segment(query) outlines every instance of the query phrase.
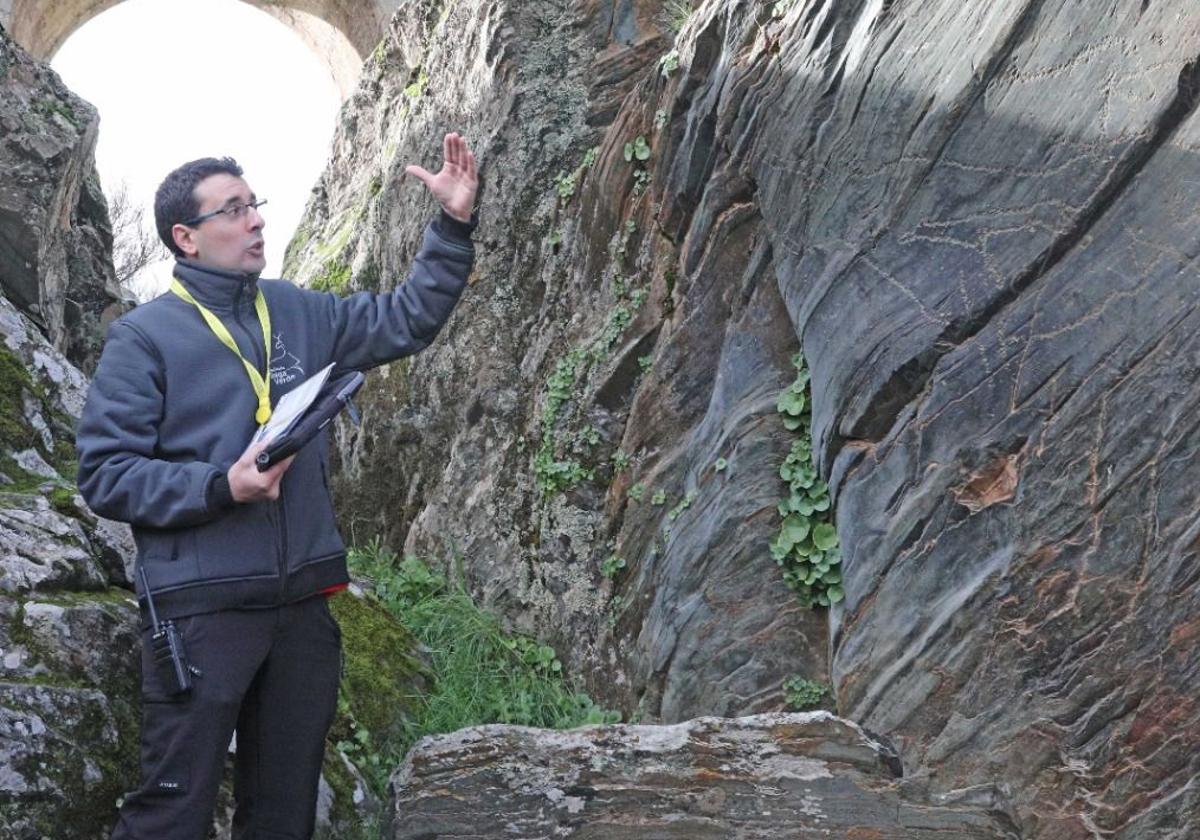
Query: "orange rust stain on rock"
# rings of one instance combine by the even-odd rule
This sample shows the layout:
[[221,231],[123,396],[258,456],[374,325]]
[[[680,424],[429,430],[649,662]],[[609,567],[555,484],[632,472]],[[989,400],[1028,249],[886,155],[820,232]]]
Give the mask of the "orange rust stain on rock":
[[1016,463],[1017,455],[1013,454],[996,459],[977,471],[961,486],[952,489],[958,503],[964,505],[972,513],[976,513],[995,504],[1009,500],[1014,497],[1018,479]]
[[1170,647],[1186,647],[1194,643],[1200,636],[1200,617],[1194,620],[1180,625],[1173,629],[1170,635]]
[[1165,692],[1154,697],[1138,711],[1124,740],[1132,755],[1143,759],[1154,754],[1170,738],[1180,737],[1184,743],[1194,746],[1200,742],[1200,734],[1196,727],[1196,721],[1199,716],[1195,700],[1176,692]]
[[847,829],[846,836],[846,840],[885,840],[885,835],[877,829],[863,826],[855,826]]
[[1056,544],[1040,546],[1034,553],[1029,556],[1026,562],[1032,569],[1041,569],[1051,564],[1061,555],[1062,551],[1061,546]]

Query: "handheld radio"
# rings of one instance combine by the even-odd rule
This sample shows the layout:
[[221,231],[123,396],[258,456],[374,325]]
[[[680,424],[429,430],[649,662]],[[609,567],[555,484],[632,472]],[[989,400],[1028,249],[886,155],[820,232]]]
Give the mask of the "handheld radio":
[[151,641],[154,664],[160,675],[164,684],[172,694],[180,694],[190,692],[193,686],[192,675],[200,676],[200,670],[189,664],[186,653],[182,636],[171,620],[159,623],[145,570],[139,564],[139,571],[151,618],[153,631]]

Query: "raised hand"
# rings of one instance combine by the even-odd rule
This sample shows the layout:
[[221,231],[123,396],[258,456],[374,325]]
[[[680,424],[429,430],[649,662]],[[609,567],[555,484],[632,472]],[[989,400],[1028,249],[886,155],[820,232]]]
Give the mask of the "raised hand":
[[469,222],[477,191],[478,183],[475,157],[469,149],[465,140],[456,132],[444,135],[444,164],[436,175],[417,165],[408,165],[405,171],[423,181],[427,187],[449,215],[464,222]]

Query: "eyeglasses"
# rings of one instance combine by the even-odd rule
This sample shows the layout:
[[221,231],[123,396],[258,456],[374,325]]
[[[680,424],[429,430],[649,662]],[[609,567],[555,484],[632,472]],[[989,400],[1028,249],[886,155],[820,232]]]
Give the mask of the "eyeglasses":
[[267,203],[266,198],[245,203],[234,204],[203,214],[192,219],[181,222],[184,226],[194,227],[205,221],[218,215],[223,215],[232,221],[239,221],[244,218],[251,207],[256,210]]

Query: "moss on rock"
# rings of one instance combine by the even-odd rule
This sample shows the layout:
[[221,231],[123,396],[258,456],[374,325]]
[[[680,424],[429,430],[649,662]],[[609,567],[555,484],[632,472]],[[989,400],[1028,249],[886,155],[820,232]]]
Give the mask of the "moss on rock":
[[374,599],[343,592],[331,598],[330,606],[342,629],[344,658],[341,691],[354,721],[366,728],[381,747],[396,741],[402,732],[405,719],[417,709],[419,699],[430,679],[428,669],[416,653],[418,643],[407,629]]
[[333,260],[326,262],[321,273],[311,281],[311,288],[318,291],[327,291],[340,295],[344,295],[349,291],[351,272],[350,265]]
[[[425,663],[417,656],[418,641],[373,597],[345,591],[329,599],[331,610],[342,630],[343,664],[337,715],[329,734],[323,773],[335,796],[329,817],[337,837],[378,836],[379,801],[387,778],[399,763],[409,721],[417,713],[421,697],[427,692],[431,677]],[[346,766],[348,760],[361,776]]]
[[7,348],[0,346],[0,447],[8,451],[18,451],[33,447],[40,443],[40,437],[25,418],[23,409],[26,395],[35,395],[37,390],[23,361]]

